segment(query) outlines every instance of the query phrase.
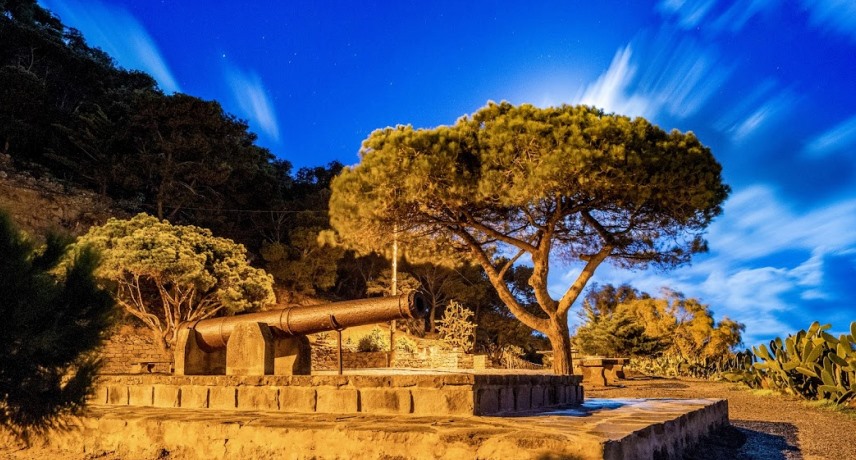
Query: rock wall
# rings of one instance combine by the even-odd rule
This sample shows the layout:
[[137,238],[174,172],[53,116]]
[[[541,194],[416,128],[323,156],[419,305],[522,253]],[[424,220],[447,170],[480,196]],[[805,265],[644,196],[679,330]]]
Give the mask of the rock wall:
[[[343,368],[350,369],[384,368],[387,367],[387,352],[359,352],[343,351]],[[312,370],[338,370],[338,365],[337,348],[329,346],[316,344],[311,346],[312,352]]]

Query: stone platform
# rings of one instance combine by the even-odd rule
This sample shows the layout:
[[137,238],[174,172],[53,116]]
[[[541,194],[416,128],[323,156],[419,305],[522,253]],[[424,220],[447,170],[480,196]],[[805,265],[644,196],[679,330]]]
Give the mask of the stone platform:
[[94,458],[111,453],[111,458],[139,458],[208,459],[246,458],[328,459],[531,459],[636,459],[680,458],[681,452],[712,430],[728,423],[726,400],[648,400],[614,399],[610,400],[590,400],[574,408],[524,416],[482,417],[346,414],[297,413],[95,405],[79,421],[77,429],[51,435],[47,442],[51,449],[64,449],[68,458]]
[[91,403],[118,406],[134,406],[189,409],[236,410],[308,413],[428,415],[440,416],[508,415],[578,404],[584,400],[580,376],[561,376],[539,373],[508,374],[408,371],[383,369],[376,371],[349,372],[345,375],[271,376],[225,376],[122,375],[102,376]]

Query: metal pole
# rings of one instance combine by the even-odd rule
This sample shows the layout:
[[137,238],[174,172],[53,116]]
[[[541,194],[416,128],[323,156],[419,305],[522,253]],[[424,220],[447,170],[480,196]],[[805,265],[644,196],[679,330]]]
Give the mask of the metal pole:
[[[393,296],[397,295],[397,285],[398,251],[397,228],[397,223],[394,227],[393,254],[392,265],[392,278],[391,295]],[[395,350],[395,331],[397,327],[397,323],[396,320],[392,320],[390,326],[390,336],[389,334],[390,349],[387,358],[387,367],[393,367]]]
[[338,350],[338,374],[341,375],[343,374],[343,360],[342,337],[342,330],[337,328]]

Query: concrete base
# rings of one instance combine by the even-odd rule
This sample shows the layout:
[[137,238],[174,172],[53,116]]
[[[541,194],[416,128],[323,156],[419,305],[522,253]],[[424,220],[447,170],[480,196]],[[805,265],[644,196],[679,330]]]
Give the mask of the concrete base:
[[711,431],[728,423],[726,400],[593,400],[574,410],[519,417],[421,417],[390,415],[289,414],[272,412],[200,411],[145,407],[91,406],[79,422],[78,428],[64,433],[52,433],[44,442],[54,448],[70,450],[72,455],[87,454],[91,459],[107,453],[119,458],[159,458],[168,453],[170,458],[193,459],[259,458],[330,459],[359,458],[434,459],[444,458],[515,459],[627,459],[680,458],[681,453]]

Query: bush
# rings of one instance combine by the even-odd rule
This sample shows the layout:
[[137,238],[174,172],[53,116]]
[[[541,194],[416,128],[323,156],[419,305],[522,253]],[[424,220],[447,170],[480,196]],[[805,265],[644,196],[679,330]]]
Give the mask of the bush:
[[370,333],[360,338],[358,342],[357,349],[360,352],[374,352],[389,351],[389,335],[388,331],[385,331],[378,327],[374,327]]
[[474,315],[472,311],[466,308],[457,302],[451,301],[445,311],[444,316],[439,322],[438,330],[440,334],[441,341],[450,348],[460,350],[467,353],[472,351],[475,340],[475,333],[476,325],[472,319]]
[[396,340],[396,350],[411,353],[415,353],[417,350],[416,343],[412,340],[406,337],[398,337]]

